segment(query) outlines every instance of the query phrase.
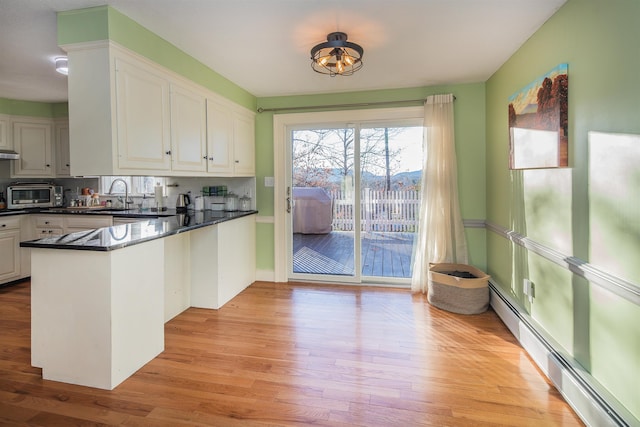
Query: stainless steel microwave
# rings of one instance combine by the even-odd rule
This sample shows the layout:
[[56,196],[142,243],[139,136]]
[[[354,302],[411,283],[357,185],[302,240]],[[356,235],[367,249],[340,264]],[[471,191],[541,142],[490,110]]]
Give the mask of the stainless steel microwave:
[[58,207],[63,205],[63,187],[45,183],[23,183],[11,185],[7,187],[7,209],[16,209],[42,207]]

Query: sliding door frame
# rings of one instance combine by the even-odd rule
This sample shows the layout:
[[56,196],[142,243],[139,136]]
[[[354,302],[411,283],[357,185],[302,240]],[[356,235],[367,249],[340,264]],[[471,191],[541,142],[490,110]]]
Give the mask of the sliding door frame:
[[289,278],[288,252],[286,218],[287,196],[286,192],[287,172],[287,144],[290,139],[287,133],[290,129],[305,126],[317,128],[325,125],[330,126],[336,123],[343,123],[347,124],[373,122],[390,122],[424,118],[424,106],[413,107],[355,110],[285,114],[274,114],[273,120],[274,144],[274,261],[274,278],[276,282],[287,282]]

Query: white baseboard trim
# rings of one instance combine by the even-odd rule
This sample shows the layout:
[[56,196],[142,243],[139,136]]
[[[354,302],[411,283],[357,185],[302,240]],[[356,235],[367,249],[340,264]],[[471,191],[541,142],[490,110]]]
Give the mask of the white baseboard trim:
[[275,281],[275,272],[272,270],[256,270],[256,281],[276,282]]
[[494,284],[490,282],[491,300],[491,305],[493,309],[543,372],[547,376],[586,425],[591,426],[640,426],[640,421],[630,413],[612,396],[606,391],[568,354],[564,354],[554,342],[535,326],[535,322],[525,313],[519,310],[513,299]]

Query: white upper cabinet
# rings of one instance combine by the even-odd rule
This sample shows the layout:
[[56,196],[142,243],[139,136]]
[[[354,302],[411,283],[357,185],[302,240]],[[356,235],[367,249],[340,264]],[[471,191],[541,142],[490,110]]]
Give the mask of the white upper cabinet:
[[[254,142],[254,113],[227,100],[146,59],[111,42],[102,42],[65,46],[73,72],[69,77],[70,157],[71,175],[147,175],[176,176],[251,176],[255,175]],[[211,110],[216,114],[206,112],[209,98],[217,100]]]
[[207,99],[207,143],[208,165],[208,172],[225,176],[231,176],[234,170],[233,155],[233,115],[231,110],[224,104],[212,99]]
[[13,149],[13,145],[12,140],[10,137],[10,121],[9,116],[4,115],[0,115],[0,149]]
[[55,143],[56,173],[58,177],[70,176],[69,138],[69,128],[68,119],[57,119],[54,124]]
[[236,112],[233,119],[234,129],[234,175],[239,176],[255,176],[255,124],[254,117],[244,114]]
[[207,99],[207,136],[208,158],[208,172],[222,176],[255,176],[255,132],[254,115],[238,109],[234,109],[214,99]]
[[167,80],[154,74],[154,70],[141,64],[132,64],[120,59],[116,59],[116,109],[117,123],[118,165],[119,169],[158,171],[170,170],[171,163],[170,120],[169,93],[169,84]]
[[171,84],[171,140],[172,146],[171,151],[172,163],[171,170],[178,171],[206,172],[207,167],[206,114],[205,96],[176,84]]
[[14,148],[20,155],[20,159],[12,162],[14,177],[54,177],[54,169],[52,166],[52,125],[50,120],[33,118],[25,118],[13,122],[13,142]]

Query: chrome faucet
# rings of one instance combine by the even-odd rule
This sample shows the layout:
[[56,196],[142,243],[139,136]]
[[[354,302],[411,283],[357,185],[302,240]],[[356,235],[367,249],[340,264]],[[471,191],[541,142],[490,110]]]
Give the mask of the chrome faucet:
[[128,210],[128,204],[133,203],[128,201],[128,185],[126,181],[120,178],[115,178],[112,182],[108,192],[110,194],[112,194],[113,187],[115,183],[119,181],[124,184],[125,188],[124,208]]

